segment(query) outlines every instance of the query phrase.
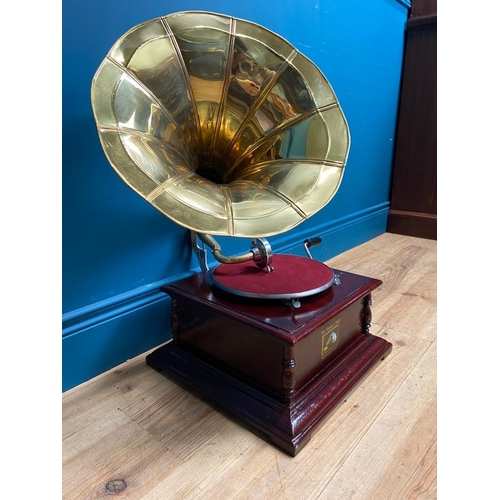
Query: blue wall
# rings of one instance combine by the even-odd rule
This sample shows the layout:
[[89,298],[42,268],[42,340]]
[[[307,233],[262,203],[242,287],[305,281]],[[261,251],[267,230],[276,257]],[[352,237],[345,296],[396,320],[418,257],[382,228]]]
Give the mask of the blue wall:
[[[343,182],[335,198],[327,207],[292,231],[270,239],[274,251],[303,254],[300,243],[306,237],[321,236],[324,244],[313,249],[315,259],[325,260],[385,232],[389,205],[390,181],[404,43],[404,33],[409,4],[408,0],[317,0],[309,2],[294,0],[276,0],[241,2],[230,0],[139,1],[135,0],[64,0],[63,8],[63,390],[67,390],[168,339],[170,299],[158,290],[160,286],[198,271],[197,263],[190,252],[188,232],[164,217],[123,183],[109,165],[100,146],[90,104],[90,88],[93,75],[115,40],[132,27],[147,20],[181,10],[205,10],[222,13],[256,22],[281,35],[319,66],[335,90],[348,121],[351,134],[351,150]],[[222,238],[220,242],[225,254],[248,251],[249,240]]]

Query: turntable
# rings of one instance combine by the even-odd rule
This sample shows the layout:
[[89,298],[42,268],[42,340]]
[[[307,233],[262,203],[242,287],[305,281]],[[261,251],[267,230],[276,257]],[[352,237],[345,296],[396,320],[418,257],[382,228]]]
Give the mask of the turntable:
[[[173,340],[147,355],[146,363],[175,377],[252,425],[284,451],[295,456],[310,439],[314,431],[372,369],[391,351],[391,344],[369,333],[371,318],[371,292],[381,285],[381,280],[335,270],[312,258],[310,248],[322,242],[318,237],[304,241],[305,256],[274,254],[267,237],[287,232],[326,206],[336,193],[344,175],[350,141],[347,123],[334,91],[320,70],[283,38],[254,23],[211,12],[181,12],[148,21],[131,29],[114,44],[96,73],[92,85],[92,105],[101,144],[109,162],[124,182],[163,214],[190,231],[192,247],[201,268],[199,273],[161,288],[172,298],[171,324]],[[225,256],[216,236],[251,239],[250,248],[244,255]],[[214,268],[209,267],[209,252],[218,263]]]

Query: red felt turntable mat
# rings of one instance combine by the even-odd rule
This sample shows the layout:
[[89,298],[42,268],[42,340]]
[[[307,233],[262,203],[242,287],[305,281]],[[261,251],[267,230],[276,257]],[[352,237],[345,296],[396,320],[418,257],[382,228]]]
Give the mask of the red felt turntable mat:
[[270,273],[257,267],[253,261],[248,261],[235,264],[220,264],[213,270],[213,280],[215,285],[228,292],[251,297],[290,298],[307,296],[323,291],[332,285],[334,277],[332,269],[320,262],[308,258],[284,254],[273,255],[272,264],[274,271]]

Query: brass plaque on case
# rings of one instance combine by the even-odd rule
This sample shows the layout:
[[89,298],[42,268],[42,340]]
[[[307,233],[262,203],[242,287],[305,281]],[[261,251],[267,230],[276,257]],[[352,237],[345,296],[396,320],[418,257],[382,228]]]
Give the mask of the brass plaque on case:
[[340,330],[340,320],[339,320],[333,324],[334,325],[329,326],[326,332],[322,333],[322,350],[321,355],[322,359],[323,359],[332,352],[336,348],[338,344],[337,342],[339,338]]

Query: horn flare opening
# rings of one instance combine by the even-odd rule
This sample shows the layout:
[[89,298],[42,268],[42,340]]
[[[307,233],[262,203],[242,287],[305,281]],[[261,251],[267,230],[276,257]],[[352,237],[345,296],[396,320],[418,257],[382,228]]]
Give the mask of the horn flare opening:
[[283,38],[252,22],[209,12],[180,12],[146,22],[131,29],[116,41],[94,76],[91,93],[92,106],[102,147],[109,162],[124,182],[166,216],[188,229],[208,234],[248,237],[265,237],[281,233],[295,227],[328,204],[339,188],[348,156],[350,139],[347,123],[334,91],[320,70]]

